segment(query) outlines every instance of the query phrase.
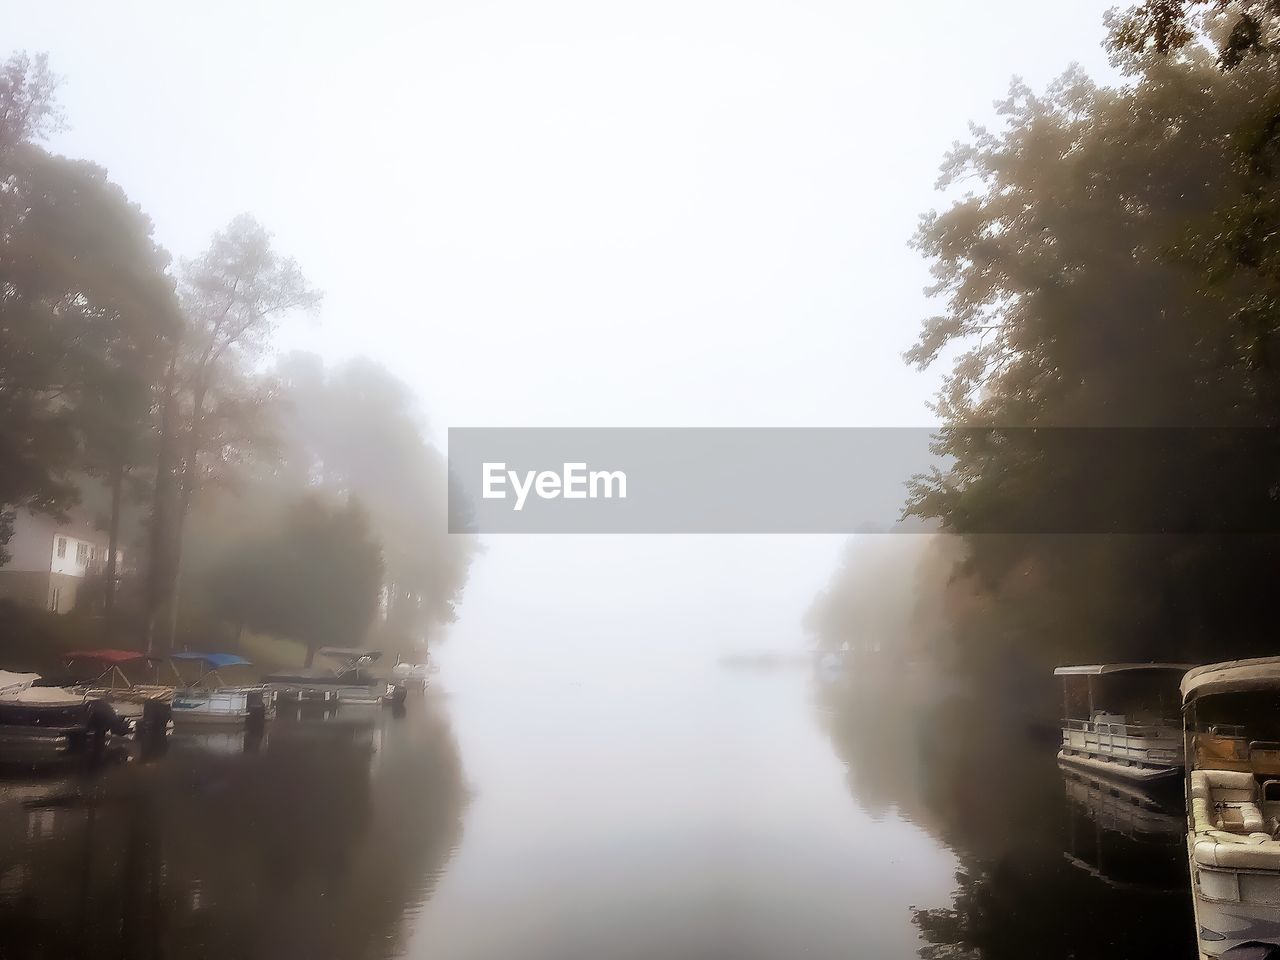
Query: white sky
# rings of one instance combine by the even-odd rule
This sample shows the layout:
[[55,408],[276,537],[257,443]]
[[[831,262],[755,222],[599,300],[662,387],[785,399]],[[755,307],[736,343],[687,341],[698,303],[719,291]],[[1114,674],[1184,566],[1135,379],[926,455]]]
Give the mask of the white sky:
[[[5,2],[6,45],[50,53],[71,127],[53,148],[99,162],[154,219],[159,240],[177,255],[192,255],[237,212],[252,211],[327,295],[319,321],[297,327],[285,339],[333,358],[367,352],[417,390],[438,440],[448,425],[922,425],[937,380],[900,362],[925,312],[926,265],[906,245],[920,213],[940,202],[931,190],[941,156],[972,119],[986,119],[1015,72],[1040,87],[1073,60],[1104,72],[1102,12],[1115,0],[873,3],[819,1],[359,3]],[[589,592],[606,612],[638,590],[653,599],[654,622],[675,610],[727,617],[726,635],[750,624],[794,633],[800,609],[829,572],[841,542],[835,538],[638,538],[624,544],[562,538],[553,549],[574,572],[558,584],[546,578],[551,539],[492,538],[458,629],[502,631],[533,616],[557,617]],[[655,569],[686,571],[666,581]]]

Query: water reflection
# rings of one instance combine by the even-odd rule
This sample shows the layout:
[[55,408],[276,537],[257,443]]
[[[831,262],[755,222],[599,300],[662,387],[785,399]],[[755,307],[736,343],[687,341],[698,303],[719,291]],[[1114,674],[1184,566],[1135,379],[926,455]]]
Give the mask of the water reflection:
[[1185,864],[1185,818],[1176,804],[1176,793],[1154,794],[1119,781],[1115,782],[1062,767],[1063,783],[1068,803],[1066,860],[1077,868],[1114,887],[1184,896],[1188,891]]
[[14,774],[0,785],[0,918],[5,957],[306,957],[327,958],[385,957],[399,953],[404,918],[426,901],[460,838],[465,795],[454,737],[438,705],[428,698],[415,703],[403,718],[375,708],[321,718],[279,719],[262,735],[214,732],[174,735],[165,756],[153,762],[65,770],[38,779]]
[[923,827],[952,850],[959,861],[952,904],[938,909],[911,909],[921,940],[919,955],[926,960],[1056,958],[1137,960],[1196,956],[1177,798],[1136,798],[1095,780],[1065,777],[1055,764],[1055,732],[1034,730],[989,704],[944,687],[940,682],[922,674],[897,683],[843,681],[821,685],[820,702],[831,739],[848,768],[848,783],[855,800],[872,814],[895,812]]

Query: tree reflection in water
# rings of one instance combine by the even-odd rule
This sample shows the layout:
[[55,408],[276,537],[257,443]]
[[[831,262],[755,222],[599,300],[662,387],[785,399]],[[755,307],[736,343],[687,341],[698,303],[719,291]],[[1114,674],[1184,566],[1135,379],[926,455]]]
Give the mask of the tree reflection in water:
[[[944,688],[937,680],[919,672],[906,678],[846,679],[819,685],[818,703],[834,745],[848,769],[848,785],[857,803],[874,816],[898,814],[945,843],[959,859],[953,903],[944,909],[912,909],[924,960],[1059,958],[1166,960],[1195,957],[1192,913],[1180,832],[1162,833],[1141,814],[1133,822],[1113,815],[1126,801],[1096,783],[1072,801],[1056,761],[1056,731],[1036,730],[985,700]],[[1162,806],[1180,824],[1180,799],[1175,784]]]
[[399,952],[402,920],[429,897],[460,838],[466,798],[457,748],[445,716],[429,696],[398,718],[372,707],[320,718],[275,721],[261,742],[228,734],[175,735],[165,757],[96,771],[74,769],[34,780],[29,775],[0,783],[0,919],[5,957],[241,957],[378,958]]

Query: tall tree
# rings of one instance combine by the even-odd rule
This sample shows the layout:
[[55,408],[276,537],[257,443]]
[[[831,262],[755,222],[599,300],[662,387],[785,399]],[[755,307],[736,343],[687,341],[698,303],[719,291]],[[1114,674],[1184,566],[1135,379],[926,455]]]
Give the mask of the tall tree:
[[0,67],[0,507],[20,504],[59,516],[78,499],[71,473],[113,456],[120,439],[111,423],[128,423],[134,431],[147,420],[148,390],[158,356],[175,340],[181,323],[172,281],[164,274],[169,258],[153,241],[151,222],[97,166],[50,155],[30,141],[53,128],[60,116],[51,96],[56,85],[42,57],[33,61],[21,54]]
[[284,359],[277,369],[284,409],[282,413],[283,457],[295,483],[315,482],[334,491],[355,493],[366,504],[384,550],[388,593],[387,642],[408,648],[424,643],[431,628],[454,620],[454,606],[463,588],[476,546],[474,537],[448,534],[448,468],[440,451],[426,441],[409,389],[372,361],[359,358],[328,371],[314,356],[295,354]]
[[[1198,46],[1138,63],[1130,85],[1108,89],[1071,70],[1041,95],[1017,83],[1002,106],[1003,130],[981,130],[947,157],[940,185],[969,187],[947,210],[925,216],[916,243],[931,260],[943,311],[928,320],[907,359],[923,367],[956,355],[937,407],[945,422],[938,444],[953,466],[915,485],[912,511],[942,520],[945,527],[1017,530],[1030,517],[1046,529],[1067,530],[1079,498],[1102,502],[1111,516],[1151,517],[1193,515],[1209,506],[1263,502],[1276,479],[1238,458],[1217,459],[1188,448],[1173,484],[1168,461],[1135,459],[1132,471],[1100,473],[1102,449],[1045,446],[1033,432],[1008,431],[999,443],[986,442],[968,426],[1169,428],[1276,425],[1280,415],[1280,373],[1275,285],[1266,257],[1249,262],[1223,247],[1243,206],[1268,202],[1240,137],[1268,115],[1273,88],[1271,65],[1259,58],[1223,72],[1213,52]],[[1014,617],[974,639],[1012,658],[1020,648],[1042,660],[1084,656],[1200,656],[1257,648],[1256,623],[1267,614],[1280,547],[1275,536],[970,537],[968,567]]]
[[1272,0],[1145,0],[1113,20],[1112,46],[1119,50],[1140,53],[1150,50],[1160,55],[1176,52],[1198,41],[1217,46],[1221,65],[1229,69],[1238,66],[1251,56],[1268,57],[1275,55],[1280,37],[1280,4]]
[[312,309],[321,297],[306,281],[294,259],[281,256],[272,245],[270,234],[248,215],[240,215],[215,236],[206,253],[182,265],[180,291],[188,328],[184,341],[170,354],[162,383],[156,477],[151,528],[151,565],[148,594],[148,649],[156,649],[158,615],[168,610],[164,641],[171,646],[176,628],[184,526],[193,498],[220,447],[214,442],[220,431],[217,421],[221,411],[243,410],[245,405],[227,401],[245,388],[238,373],[266,347],[278,321],[293,311]]

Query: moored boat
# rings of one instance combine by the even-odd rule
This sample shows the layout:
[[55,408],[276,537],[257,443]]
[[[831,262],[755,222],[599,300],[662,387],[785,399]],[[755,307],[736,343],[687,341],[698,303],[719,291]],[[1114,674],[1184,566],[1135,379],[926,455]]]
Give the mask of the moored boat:
[[1190,671],[1181,682],[1185,746],[1187,757],[1187,844],[1200,958],[1280,958],[1280,657],[1222,662]]
[[272,674],[262,678],[268,689],[276,691],[283,699],[304,702],[334,702],[338,704],[365,705],[391,704],[404,701],[406,690],[404,684],[390,681],[373,673],[372,666],[381,656],[380,651],[327,647],[317,651],[315,658],[320,666],[289,673]]
[[1178,718],[1178,681],[1193,665],[1174,663],[1120,663],[1058,667],[1054,674],[1063,680],[1064,708],[1059,759],[1062,763],[1101,774],[1143,783],[1175,779],[1185,763],[1180,722]]
[[22,760],[92,750],[101,745],[110,735],[127,736],[135,730],[135,723],[121,716],[107,702],[67,688],[35,685],[40,679],[39,674],[0,672],[0,760]]
[[196,664],[200,673],[188,684],[175,665],[174,672],[182,685],[176,690],[172,700],[173,719],[179,724],[219,725],[233,727],[260,726],[273,714],[271,694],[263,684],[239,685],[225,681],[222,671],[252,664],[246,659],[235,654],[185,652],[172,654],[171,661]]
[[134,723],[141,736],[162,736],[171,731],[173,686],[159,682],[157,659],[135,651],[115,649],[95,649],[69,652],[62,657],[69,676],[52,681],[91,697],[103,700],[111,704],[117,713]]

